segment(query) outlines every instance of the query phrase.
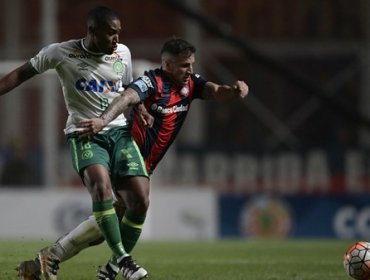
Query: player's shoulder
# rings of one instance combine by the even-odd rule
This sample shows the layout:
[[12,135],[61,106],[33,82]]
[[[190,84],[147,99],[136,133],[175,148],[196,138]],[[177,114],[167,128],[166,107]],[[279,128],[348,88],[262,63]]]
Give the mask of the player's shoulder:
[[135,86],[142,92],[145,92],[149,90],[152,90],[157,88],[157,81],[155,77],[155,73],[154,70],[146,70],[143,75],[139,77],[130,85]]
[[49,46],[66,47],[72,47],[81,46],[81,39],[70,39],[70,40],[58,42],[53,43],[49,44]]
[[58,51],[69,50],[73,49],[80,48],[80,40],[76,39],[71,39],[71,40],[59,42],[50,43],[50,44],[45,46],[43,49],[44,51],[48,50],[49,51]]
[[129,47],[124,44],[120,43],[118,43],[117,46],[116,52],[127,54],[131,54]]
[[192,75],[191,73],[191,80],[192,80],[197,83],[203,83],[207,82],[207,80],[201,76],[201,75],[197,73],[193,73]]
[[191,76],[191,78],[196,79],[201,79],[202,77],[200,74],[196,73],[192,73]]
[[66,46],[77,47],[81,48],[81,39],[72,39],[58,43],[62,46]]
[[158,81],[158,79],[161,80],[163,79],[162,73],[163,73],[162,69],[158,68],[154,69],[151,69],[144,71],[144,75],[141,76],[141,79],[149,82],[147,82],[149,86],[152,85],[157,85]]
[[144,75],[150,76],[152,77],[157,76],[161,76],[163,72],[163,70],[159,68],[154,68],[156,69],[149,69],[145,71],[144,70]]

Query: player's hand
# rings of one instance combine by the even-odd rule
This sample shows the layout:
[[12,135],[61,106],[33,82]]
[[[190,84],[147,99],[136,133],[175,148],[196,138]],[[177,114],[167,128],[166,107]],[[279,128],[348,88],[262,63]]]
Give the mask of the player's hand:
[[99,118],[93,118],[91,119],[83,120],[79,122],[77,126],[80,129],[76,132],[79,138],[85,138],[93,135],[97,133],[103,129],[105,125],[105,123],[103,119]]
[[153,126],[154,121],[154,117],[150,114],[148,112],[142,102],[135,107],[135,111],[138,116],[140,123],[143,127],[150,128]]
[[140,112],[139,115],[140,124],[144,127],[151,128],[153,125],[154,121],[154,117],[146,111],[144,112]]
[[248,86],[244,81],[238,81],[240,80],[236,81],[234,85],[233,84],[233,89],[236,94],[242,98],[244,98],[248,95],[249,91],[249,87]]

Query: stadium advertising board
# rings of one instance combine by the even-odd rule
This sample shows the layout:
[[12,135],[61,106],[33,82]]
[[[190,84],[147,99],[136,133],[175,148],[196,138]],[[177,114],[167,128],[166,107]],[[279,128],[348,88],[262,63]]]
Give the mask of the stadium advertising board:
[[[7,239],[54,239],[71,230],[91,214],[91,203],[90,198],[86,191],[69,189],[57,191],[33,190],[22,190],[0,189],[0,238]],[[145,239],[168,240],[212,239],[217,237],[218,222],[217,217],[218,210],[217,195],[211,188],[201,189],[190,186],[184,189],[171,188],[161,189],[153,185],[150,198],[150,208],[141,238]]]
[[217,152],[201,152],[188,151],[166,157],[160,165],[155,174],[165,182],[176,184],[205,184],[210,185],[220,192],[244,194],[267,193],[286,195],[301,194],[329,194],[370,192],[370,159],[365,151],[355,150],[341,151],[337,153],[323,150],[312,150],[304,153],[282,152],[259,154],[253,154],[238,152],[233,153]]
[[319,196],[309,195],[278,196],[274,197],[270,196],[256,196],[222,195],[219,200],[220,209],[219,232],[221,237],[286,237],[360,239],[368,238],[370,235],[370,195],[341,195]]

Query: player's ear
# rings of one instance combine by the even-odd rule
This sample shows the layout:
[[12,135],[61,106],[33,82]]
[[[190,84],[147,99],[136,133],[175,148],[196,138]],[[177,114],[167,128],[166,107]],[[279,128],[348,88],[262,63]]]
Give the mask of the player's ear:
[[167,70],[171,71],[172,67],[172,60],[170,58],[166,58],[162,60],[162,64],[163,68],[165,68]]

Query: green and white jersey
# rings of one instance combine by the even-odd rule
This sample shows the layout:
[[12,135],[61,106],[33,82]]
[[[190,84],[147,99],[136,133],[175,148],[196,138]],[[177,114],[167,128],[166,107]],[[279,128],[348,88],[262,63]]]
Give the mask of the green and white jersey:
[[[29,61],[32,66],[38,73],[42,73],[50,69],[55,69],[59,77],[62,87],[65,102],[68,113],[68,117],[64,131],[66,135],[79,129],[75,126],[80,120],[85,119],[99,117],[104,111],[115,97],[117,97],[132,80],[132,72],[131,53],[127,46],[120,43],[114,53],[110,55],[95,53],[87,50],[83,43],[83,39],[79,39],[58,43],[48,45]],[[123,113],[106,126],[103,131],[118,126],[126,125],[127,121]]]

